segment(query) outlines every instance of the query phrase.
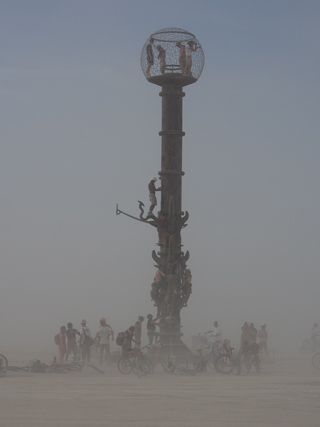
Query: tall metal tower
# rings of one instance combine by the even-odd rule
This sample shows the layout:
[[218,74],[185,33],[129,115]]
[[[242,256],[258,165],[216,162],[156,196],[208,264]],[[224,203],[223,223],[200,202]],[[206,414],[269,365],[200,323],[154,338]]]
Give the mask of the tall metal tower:
[[[161,153],[161,169],[158,174],[161,181],[161,201],[159,213],[149,213],[144,217],[144,205],[140,202],[140,220],[147,222],[158,229],[159,251],[152,251],[152,257],[156,264],[157,271],[156,278],[152,285],[151,296],[157,308],[157,316],[161,317],[160,328],[161,343],[169,352],[179,354],[186,348],[181,340],[181,323],[180,312],[183,306],[186,306],[191,292],[191,275],[186,263],[189,258],[189,252],[182,251],[181,231],[185,226],[189,216],[188,212],[182,210],[182,178],[184,174],[182,167],[182,139],[185,134],[182,129],[182,99],[185,95],[183,87],[197,82],[203,69],[204,63],[204,55],[201,45],[194,35],[182,29],[176,28],[168,28],[152,33],[143,47],[141,55],[141,68],[148,82],[161,86],[162,108],[162,128],[160,132],[162,148]],[[117,206],[117,213],[124,213]]]

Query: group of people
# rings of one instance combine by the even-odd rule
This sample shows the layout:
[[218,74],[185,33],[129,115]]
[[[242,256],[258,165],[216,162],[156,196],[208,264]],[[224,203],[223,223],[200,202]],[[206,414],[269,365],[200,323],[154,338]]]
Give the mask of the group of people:
[[[259,346],[261,352],[263,351],[266,356],[267,354],[267,349],[268,333],[266,328],[266,324],[261,325],[259,331],[254,325],[254,323],[245,322],[241,329],[242,333],[241,334],[241,348],[245,346],[251,346],[253,343]],[[212,343],[221,342],[223,341],[222,330],[217,321],[214,321],[214,329],[204,333],[208,335],[208,341]]]
[[[185,45],[180,41],[177,42],[175,46],[179,48],[179,66],[182,74],[192,75],[191,69],[192,65],[192,52],[196,52],[199,47],[196,42],[192,40],[188,40]],[[146,75],[149,77],[151,68],[154,64],[154,58],[153,47],[158,51],[158,57],[160,65],[160,70],[161,74],[164,74],[166,69],[166,50],[160,45],[154,45],[155,40],[151,37],[148,44],[146,49],[147,61]]]
[[[106,319],[102,316],[99,327],[94,337],[93,337],[85,319],[81,321],[81,327],[79,330],[74,328],[70,321],[66,326],[60,326],[60,332],[55,337],[55,341],[58,346],[59,352],[59,362],[67,362],[71,353],[75,361],[81,359],[83,365],[85,364],[90,365],[91,357],[91,347],[99,347],[99,367],[104,363],[111,364],[110,340],[114,341],[114,332],[110,325],[106,323]],[[121,333],[123,336],[123,341],[121,345],[122,351],[122,355],[126,355],[133,342],[136,346],[140,347],[142,336],[142,324],[145,318],[142,316],[138,316],[138,320],[125,331]],[[154,318],[152,314],[147,314],[147,334],[150,345],[159,341],[160,337],[160,333],[156,331],[156,327],[159,327],[161,318]]]
[[[87,325],[86,320],[82,320],[80,330],[73,328],[73,324],[70,322],[65,326],[60,326],[60,332],[56,341],[59,351],[59,362],[67,362],[70,354],[73,354],[73,359],[77,360],[81,357],[82,363],[89,365],[91,356],[91,349],[92,345],[99,346],[99,365],[101,366],[105,360],[108,364],[111,362],[110,345],[110,338],[114,341],[114,332],[111,327],[111,326],[106,323],[106,320],[103,316],[100,320],[100,324],[95,337],[92,337],[90,330]],[[79,337],[79,341],[77,343],[77,336]]]
[[267,356],[267,349],[268,333],[266,329],[266,324],[261,325],[261,326],[258,332],[258,330],[254,325],[254,323],[251,323],[245,322],[241,329],[242,330],[241,337],[241,345],[242,347],[245,343],[249,344],[247,345],[258,344],[262,352],[263,351]]
[[[122,335],[121,340],[122,356],[126,357],[128,353],[128,349],[132,347],[132,342],[134,342],[136,347],[140,347],[141,343],[142,333],[142,324],[144,320],[144,316],[139,316],[137,322],[133,325],[129,327],[125,332],[119,333]],[[152,314],[147,314],[147,334],[149,341],[149,345],[152,345],[154,340],[156,344],[160,339],[160,333],[156,331],[156,327],[159,327],[161,319],[160,317],[154,318]]]
[[[91,351],[92,346],[99,348],[99,367],[104,363],[111,364],[110,340],[114,341],[114,331],[103,316],[99,322],[99,328],[93,338],[85,320],[81,320],[81,327],[79,330],[74,328],[70,321],[67,326],[61,326],[60,331],[55,338],[56,343],[59,349],[59,362],[67,362],[70,354],[73,354],[73,359],[76,360],[82,359],[82,364],[90,365]],[[261,351],[267,354],[267,349],[268,333],[266,329],[266,324],[261,325],[259,332],[253,323],[245,322],[241,329],[241,347],[254,344],[259,345]],[[133,342],[137,348],[141,346],[142,334],[142,325],[145,319],[143,316],[138,316],[138,320],[124,332],[119,333],[121,336],[121,343],[116,342],[121,348],[123,357],[126,357]],[[161,326],[162,317],[158,317],[154,318],[152,314],[148,314],[146,327],[149,345],[160,343],[160,333],[155,329]],[[206,332],[208,342],[213,343],[223,342],[222,328],[216,320],[213,329]],[[313,335],[319,337],[318,325],[316,323],[313,328]]]

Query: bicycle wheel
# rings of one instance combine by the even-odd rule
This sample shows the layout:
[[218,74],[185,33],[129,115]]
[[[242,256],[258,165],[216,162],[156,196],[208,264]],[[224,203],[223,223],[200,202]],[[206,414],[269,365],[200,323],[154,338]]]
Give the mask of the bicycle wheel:
[[3,370],[5,370],[6,369],[8,365],[8,361],[5,356],[1,355],[0,356],[0,371]]
[[248,357],[250,358],[246,358],[245,363],[246,372],[249,373],[250,370],[253,364],[253,360],[252,357]]
[[206,362],[206,367],[210,369],[211,370],[215,370],[214,364],[215,358],[216,357],[211,355],[207,361]]
[[240,375],[241,371],[241,362],[239,357],[233,355],[231,358],[230,362],[233,374]]
[[125,358],[120,358],[118,361],[117,365],[119,370],[122,374],[128,374],[131,372],[132,368],[132,364],[130,360]]
[[255,367],[257,373],[260,373],[260,360],[259,355],[256,355],[253,360],[253,364]]
[[230,358],[225,355],[221,355],[216,358],[214,363],[216,371],[223,374],[228,374],[232,372],[232,367],[230,363]]
[[148,358],[144,356],[143,358],[144,362],[148,367],[148,371],[150,371],[147,373],[151,374],[154,373],[154,366],[151,360]]
[[314,355],[312,359],[312,364],[316,369],[320,369],[320,353],[318,353]]
[[177,372],[181,374],[196,375],[196,372],[194,370],[187,368],[183,366],[176,366],[175,368],[175,372]]
[[139,359],[137,362],[137,366],[138,376],[144,376],[150,373],[151,373],[150,368],[150,366],[147,360],[143,358],[139,358]]
[[74,361],[69,363],[69,369],[72,370],[77,371],[81,371],[82,369],[82,365],[78,361]]
[[166,355],[162,354],[161,357],[161,362],[164,372],[169,373],[167,372],[171,372],[171,366],[169,364],[170,359],[170,355]]
[[200,357],[196,355],[193,355],[188,358],[186,364],[188,369],[193,371],[194,372],[198,373],[198,372],[202,371],[202,362]]
[[147,375],[148,372],[149,374],[149,367],[147,363],[142,358],[138,357],[137,357],[132,360],[132,369],[135,374],[139,377]]

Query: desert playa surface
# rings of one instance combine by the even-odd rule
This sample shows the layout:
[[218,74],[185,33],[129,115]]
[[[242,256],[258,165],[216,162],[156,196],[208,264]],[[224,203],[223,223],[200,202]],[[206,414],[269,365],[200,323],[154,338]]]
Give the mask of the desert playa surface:
[[72,372],[64,374],[17,372],[8,372],[5,377],[0,378],[0,427],[55,427],[59,426],[72,427],[88,426],[121,427],[191,427],[200,426],[204,427],[259,426],[317,427],[320,423],[320,371],[311,366],[311,354],[301,354],[276,359],[274,364],[262,364],[262,373],[258,374],[253,371],[248,374],[237,376],[233,374],[224,375],[213,372],[201,373],[195,376],[166,374],[159,369],[153,374],[139,379],[134,373],[123,375],[117,369],[116,365],[103,368],[106,373],[102,374],[89,367],[84,368],[82,372]]

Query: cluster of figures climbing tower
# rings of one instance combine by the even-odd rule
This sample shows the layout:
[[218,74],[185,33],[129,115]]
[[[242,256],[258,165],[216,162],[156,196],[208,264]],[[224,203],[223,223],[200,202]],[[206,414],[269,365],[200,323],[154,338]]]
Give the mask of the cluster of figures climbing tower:
[[181,229],[186,226],[186,222],[189,216],[187,212],[183,216],[174,214],[174,199],[170,195],[168,214],[163,210],[159,211],[156,218],[153,214],[153,210],[157,203],[155,192],[161,191],[161,187],[157,188],[155,186],[156,176],[150,180],[148,187],[149,191],[150,207],[147,217],[143,219],[143,207],[140,203],[141,219],[146,221],[151,219],[151,224],[157,228],[158,234],[158,244],[161,248],[157,255],[155,250],[152,254],[153,259],[156,263],[155,267],[157,268],[150,294],[155,306],[157,307],[157,317],[165,318],[168,320],[172,320],[176,319],[181,308],[186,306],[192,290],[192,274],[186,263],[189,258],[189,251],[185,255],[181,248],[182,244],[176,244],[181,241]]

